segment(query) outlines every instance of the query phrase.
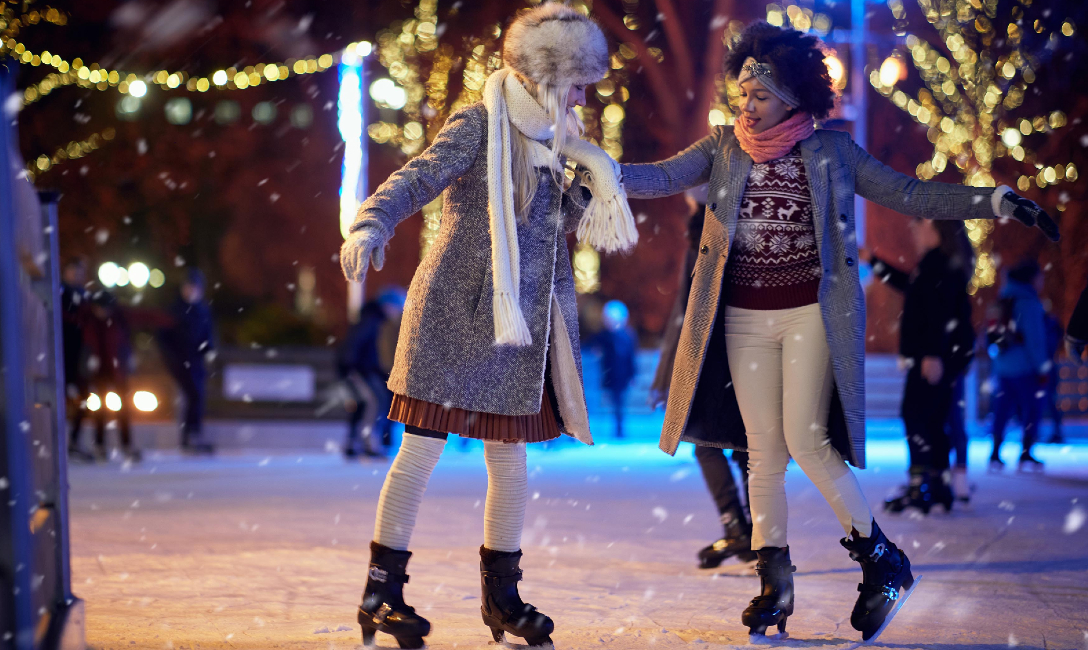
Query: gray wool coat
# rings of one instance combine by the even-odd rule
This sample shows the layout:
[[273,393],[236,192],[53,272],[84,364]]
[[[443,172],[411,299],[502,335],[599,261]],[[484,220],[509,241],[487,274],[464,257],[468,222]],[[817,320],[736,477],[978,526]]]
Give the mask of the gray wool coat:
[[[907,215],[935,219],[994,219],[990,197],[994,189],[922,182],[888,168],[855,144],[847,133],[819,130],[800,144],[811,192],[816,240],[823,271],[817,295],[830,349],[835,384],[828,425],[831,442],[844,458],[859,468],[865,468],[865,429],[864,366],[865,306],[858,272],[854,212],[855,194]],[[674,157],[658,163],[620,166],[629,198],[653,198],[671,195],[704,183],[709,183],[707,214],[675,360],[660,447],[672,455],[681,441],[723,448],[746,449],[746,437],[726,359],[725,336],[720,310],[721,288],[746,183],[753,161],[738,145],[731,127],[715,127],[711,134]]]
[[520,258],[520,304],[533,340],[531,346],[495,346],[493,311],[493,284],[488,206],[487,147],[487,113],[481,102],[454,112],[429,147],[388,178],[361,206],[350,231],[363,229],[375,233],[384,247],[396,225],[445,192],[438,238],[420,264],[409,288],[394,363],[388,384],[393,393],[466,410],[507,415],[526,415],[540,412],[545,378],[546,355],[550,355],[552,381],[558,400],[563,432],[591,444],[582,383],[576,297],[565,234],[575,229],[587,202],[578,180],[565,192],[540,168],[540,181],[525,224],[518,222],[517,233]]

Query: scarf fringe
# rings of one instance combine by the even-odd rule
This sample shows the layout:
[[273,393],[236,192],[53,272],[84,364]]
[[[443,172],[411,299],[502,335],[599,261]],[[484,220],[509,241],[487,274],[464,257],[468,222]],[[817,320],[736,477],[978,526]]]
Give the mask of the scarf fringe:
[[634,248],[638,240],[638,234],[634,218],[628,203],[625,191],[621,188],[619,193],[607,198],[593,197],[586,208],[583,216],[578,225],[576,234],[578,240],[604,253],[627,252]]
[[516,297],[509,292],[497,291],[493,295],[493,304],[495,339],[495,345],[504,345],[527,346],[532,344],[532,338]]

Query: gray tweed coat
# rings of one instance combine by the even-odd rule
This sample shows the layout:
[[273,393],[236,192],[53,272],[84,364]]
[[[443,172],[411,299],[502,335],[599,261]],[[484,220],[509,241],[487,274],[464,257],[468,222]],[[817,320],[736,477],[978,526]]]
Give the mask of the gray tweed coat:
[[534,414],[540,412],[545,378],[546,355],[551,354],[552,382],[558,397],[563,432],[591,444],[582,385],[576,298],[565,234],[575,229],[587,202],[578,180],[564,193],[541,168],[538,190],[532,202],[527,224],[518,224],[521,305],[533,342],[524,347],[494,345],[493,292],[487,182],[487,115],[481,102],[453,113],[428,149],[390,176],[361,206],[351,230],[374,229],[385,245],[398,224],[444,192],[440,233],[420,264],[409,288],[394,363],[388,385],[393,393],[471,411],[510,415]]
[[[865,326],[864,300],[858,272],[854,212],[855,194],[907,215],[936,219],[994,219],[990,196],[994,190],[939,183],[925,183],[888,168],[856,145],[846,133],[820,130],[800,144],[812,196],[815,234],[823,271],[818,298],[830,348],[835,385],[828,425],[831,442],[843,457],[859,468],[865,467],[864,344]],[[726,359],[725,340],[719,302],[723,279],[743,194],[753,159],[740,149],[731,127],[715,127],[711,134],[676,156],[659,163],[622,165],[625,189],[631,198],[652,198],[670,195],[709,181],[708,210],[676,357],[660,446],[672,455],[681,440],[707,446],[746,449],[746,437]]]

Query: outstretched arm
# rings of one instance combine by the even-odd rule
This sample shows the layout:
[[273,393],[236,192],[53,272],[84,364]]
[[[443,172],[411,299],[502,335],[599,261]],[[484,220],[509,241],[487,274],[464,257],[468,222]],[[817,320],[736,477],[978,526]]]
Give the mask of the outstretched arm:
[[867,199],[906,215],[922,218],[956,220],[989,219],[1000,217],[1014,218],[1028,226],[1037,226],[1051,239],[1056,241],[1059,235],[1056,223],[1035,203],[1017,195],[1005,185],[997,188],[974,187],[934,182],[924,182],[893,170],[874,158],[855,143],[851,143],[853,148],[856,193]]
[[871,255],[871,263],[873,274],[883,282],[901,293],[905,293],[909,288],[911,275],[892,266],[875,255]]
[[360,207],[355,220],[349,229],[350,235],[341,248],[341,262],[346,278],[362,282],[371,256],[376,269],[380,269],[384,261],[384,247],[392,236],[395,226],[433,200],[454,180],[466,172],[476,160],[486,136],[486,116],[479,106],[469,106],[452,114],[433,142],[426,150],[388,178]]
[[671,158],[656,163],[630,164],[621,165],[624,188],[630,198],[643,199],[663,197],[672,195],[707,182],[710,176],[713,160],[720,146],[723,131],[722,127],[715,127],[710,134]]

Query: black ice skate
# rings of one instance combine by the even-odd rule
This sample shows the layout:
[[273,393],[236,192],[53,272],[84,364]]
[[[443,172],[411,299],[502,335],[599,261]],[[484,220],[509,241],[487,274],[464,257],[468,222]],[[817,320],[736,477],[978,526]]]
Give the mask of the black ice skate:
[[851,615],[851,625],[861,633],[864,641],[874,639],[887,625],[909,595],[915,582],[908,557],[884,536],[874,520],[870,537],[862,539],[855,534],[839,542],[849,551],[851,558],[860,563],[863,571],[863,580],[858,587],[859,595]]
[[797,569],[791,563],[788,547],[766,547],[756,551],[757,558],[756,571],[761,581],[761,592],[742,613],[742,624],[749,627],[751,643],[765,642],[767,628],[774,625],[779,629],[778,639],[788,638],[785,630],[787,618],[794,612],[794,584],[792,575]]
[[517,583],[523,577],[519,566],[522,552],[501,552],[481,547],[481,571],[482,601],[481,610],[483,622],[490,628],[494,641],[500,644],[504,643],[505,632],[522,638],[531,646],[539,646],[551,643],[550,635],[554,628],[553,621],[531,605],[523,602],[518,592]]
[[427,620],[415,614],[414,608],[406,605],[403,599],[403,585],[408,582],[409,576],[405,573],[407,564],[412,552],[399,551],[371,542],[371,557],[367,583],[358,612],[358,621],[362,629],[363,645],[369,646],[374,644],[375,633],[379,631],[394,636],[400,647],[404,649],[422,648],[424,644],[423,638],[429,634],[431,625]]
[[951,511],[955,499],[950,483],[952,474],[912,467],[910,473],[910,481],[908,485],[902,487],[900,493],[885,500],[884,510],[888,512],[898,513],[908,509],[918,510],[927,515],[934,506],[941,505],[947,513]]
[[756,553],[751,550],[751,532],[752,528],[746,517],[742,508],[738,505],[723,513],[724,536],[712,544],[701,549],[698,554],[699,568],[710,569],[719,567],[723,562],[731,557],[735,557],[741,562],[751,562],[756,560]]
[[1019,459],[1018,466],[1018,471],[1023,472],[1042,472],[1044,468],[1044,464],[1032,456],[1030,452],[1023,452]]

